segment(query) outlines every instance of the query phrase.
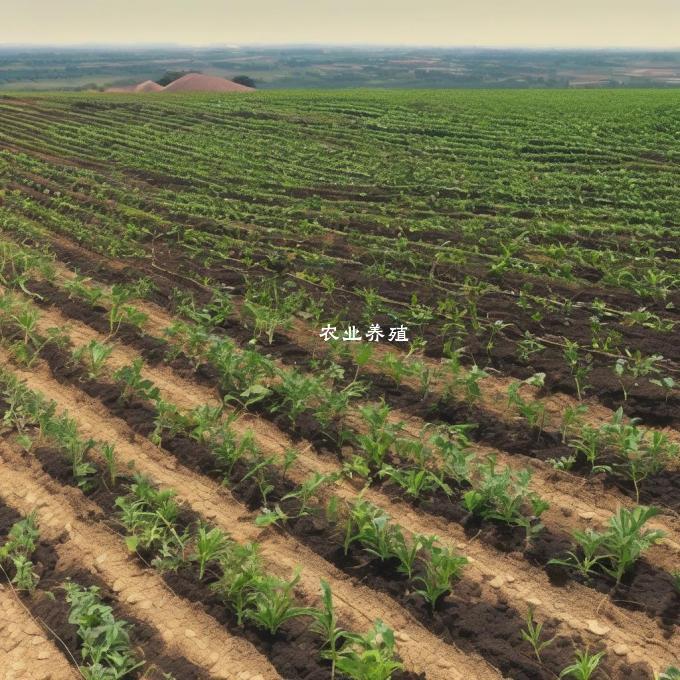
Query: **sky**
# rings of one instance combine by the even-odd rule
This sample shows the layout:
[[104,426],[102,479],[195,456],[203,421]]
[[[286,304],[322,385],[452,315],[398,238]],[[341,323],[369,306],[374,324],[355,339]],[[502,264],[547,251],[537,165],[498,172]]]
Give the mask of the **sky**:
[[347,44],[530,47],[680,47],[680,0],[0,0],[3,19],[0,23],[0,44],[42,44],[46,45],[172,43],[190,45],[230,44]]

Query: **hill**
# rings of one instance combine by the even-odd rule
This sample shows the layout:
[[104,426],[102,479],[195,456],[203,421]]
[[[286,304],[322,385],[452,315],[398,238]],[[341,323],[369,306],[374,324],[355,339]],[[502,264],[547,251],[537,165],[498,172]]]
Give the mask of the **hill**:
[[220,77],[203,75],[198,73],[190,73],[174,81],[165,87],[162,91],[173,92],[242,92],[254,91],[254,88],[248,87]]

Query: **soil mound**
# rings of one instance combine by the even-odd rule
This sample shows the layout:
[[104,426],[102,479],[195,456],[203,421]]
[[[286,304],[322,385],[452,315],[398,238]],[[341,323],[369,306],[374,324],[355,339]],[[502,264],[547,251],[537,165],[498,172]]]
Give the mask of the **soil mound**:
[[134,86],[133,91],[138,93],[145,92],[158,92],[164,90],[163,86],[162,86],[155,82],[150,80],[147,80]]
[[170,92],[241,92],[252,91],[254,89],[220,77],[210,76],[192,73],[184,76],[172,82],[163,89],[163,91]]

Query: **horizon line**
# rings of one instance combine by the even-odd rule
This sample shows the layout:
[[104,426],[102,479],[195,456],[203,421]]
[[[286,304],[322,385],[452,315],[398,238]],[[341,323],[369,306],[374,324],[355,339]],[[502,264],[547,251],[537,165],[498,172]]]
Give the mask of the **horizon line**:
[[187,43],[152,41],[136,42],[110,42],[45,42],[41,43],[25,42],[12,42],[0,43],[0,50],[21,48],[26,49],[50,49],[54,48],[71,49],[103,48],[116,49],[149,48],[208,49],[281,48],[296,48],[393,49],[511,50],[524,51],[616,51],[673,52],[680,51],[680,45],[651,46],[619,45],[586,45],[496,44],[492,45],[476,44],[402,43],[374,43],[330,42],[316,43],[312,42],[288,43],[267,42],[261,43],[254,42],[240,43]]

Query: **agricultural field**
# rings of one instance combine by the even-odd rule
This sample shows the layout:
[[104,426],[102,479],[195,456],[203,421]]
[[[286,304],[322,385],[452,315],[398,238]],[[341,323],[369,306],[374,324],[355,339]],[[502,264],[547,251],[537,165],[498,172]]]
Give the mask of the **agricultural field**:
[[5,95],[0,100],[0,674],[4,678],[310,680],[679,679],[680,651],[680,99],[673,91],[460,91],[263,92],[222,95]]

